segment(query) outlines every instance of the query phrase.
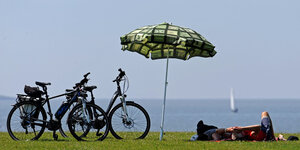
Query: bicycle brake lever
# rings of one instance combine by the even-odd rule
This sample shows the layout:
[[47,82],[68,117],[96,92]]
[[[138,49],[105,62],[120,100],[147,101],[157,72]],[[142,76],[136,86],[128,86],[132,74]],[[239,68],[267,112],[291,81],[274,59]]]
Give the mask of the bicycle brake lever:
[[91,73],[89,72],[85,74],[84,77],[84,78],[88,78],[86,77]]

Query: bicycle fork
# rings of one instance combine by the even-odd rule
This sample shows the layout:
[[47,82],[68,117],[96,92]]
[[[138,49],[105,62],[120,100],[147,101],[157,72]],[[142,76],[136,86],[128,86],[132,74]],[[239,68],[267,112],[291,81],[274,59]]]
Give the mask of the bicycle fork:
[[89,125],[91,122],[90,117],[89,117],[87,113],[86,115],[86,109],[87,111],[86,106],[86,102],[84,98],[81,99],[82,103],[82,110],[84,122],[85,120]]
[[125,97],[123,95],[120,97],[121,103],[122,101],[123,108],[124,116],[126,120],[126,122],[129,122],[130,120],[128,116],[127,108],[126,103]]

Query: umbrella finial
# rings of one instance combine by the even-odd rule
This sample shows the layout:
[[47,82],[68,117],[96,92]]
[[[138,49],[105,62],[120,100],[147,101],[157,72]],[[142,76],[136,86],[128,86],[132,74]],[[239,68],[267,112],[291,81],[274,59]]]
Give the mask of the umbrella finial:
[[[167,22],[162,22],[164,23],[160,23],[166,25],[170,23]],[[171,24],[172,24],[172,23],[171,22]]]

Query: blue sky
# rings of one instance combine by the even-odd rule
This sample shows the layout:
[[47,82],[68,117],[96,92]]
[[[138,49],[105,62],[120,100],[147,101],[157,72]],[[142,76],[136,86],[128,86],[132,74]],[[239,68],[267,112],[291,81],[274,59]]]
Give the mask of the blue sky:
[[123,68],[129,77],[130,85],[127,95],[132,98],[159,99],[163,98],[165,69],[166,61],[146,59],[139,54],[121,50],[119,37],[135,29],[143,26],[167,22],[177,25],[190,28],[200,33],[216,46],[217,54],[212,58],[193,58],[187,61],[172,59],[169,65],[169,84],[167,94],[168,99],[195,99],[218,98],[229,98],[230,87],[234,88],[236,98],[300,98],[300,44],[300,2],[295,0],[284,1],[270,0],[261,1],[257,0],[250,1],[228,0],[224,1],[218,0],[205,1],[201,0],[187,0],[183,1],[165,0],[140,1],[136,0],[121,1],[73,0],[28,0],[24,1],[12,0],[0,0],[0,66],[1,70],[0,83],[0,95],[13,96],[17,93],[23,93],[23,88],[25,84],[33,86],[35,81],[43,81],[53,83],[49,88],[50,95],[63,93],[64,89],[72,87],[74,83],[79,81],[84,73],[91,72],[89,84],[99,86],[95,93],[96,98],[110,98],[116,88],[115,84],[111,82],[116,76],[118,68]]

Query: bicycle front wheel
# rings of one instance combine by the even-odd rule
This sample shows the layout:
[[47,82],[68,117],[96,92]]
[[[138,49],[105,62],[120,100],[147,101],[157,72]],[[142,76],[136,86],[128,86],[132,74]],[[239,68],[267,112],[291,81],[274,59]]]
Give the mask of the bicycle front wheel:
[[84,109],[82,104],[81,104],[74,107],[69,114],[67,122],[69,130],[73,137],[77,139],[79,141],[92,141],[99,140],[101,141],[105,139],[109,131],[109,127],[108,118],[104,111],[99,106],[92,104],[86,104],[86,109],[85,107]]
[[8,116],[7,121],[7,128],[8,132],[12,139],[17,140],[37,140],[43,133],[45,129],[46,125],[46,114],[44,108],[39,105],[36,103],[28,101],[23,101],[25,102],[18,103],[13,107]]
[[133,102],[126,102],[126,107],[128,118],[126,118],[123,107],[122,103],[119,104],[114,107],[110,113],[109,117],[110,121],[110,129],[113,136],[118,139],[142,139],[146,137],[150,129],[150,118],[148,114],[145,109],[141,106]]

